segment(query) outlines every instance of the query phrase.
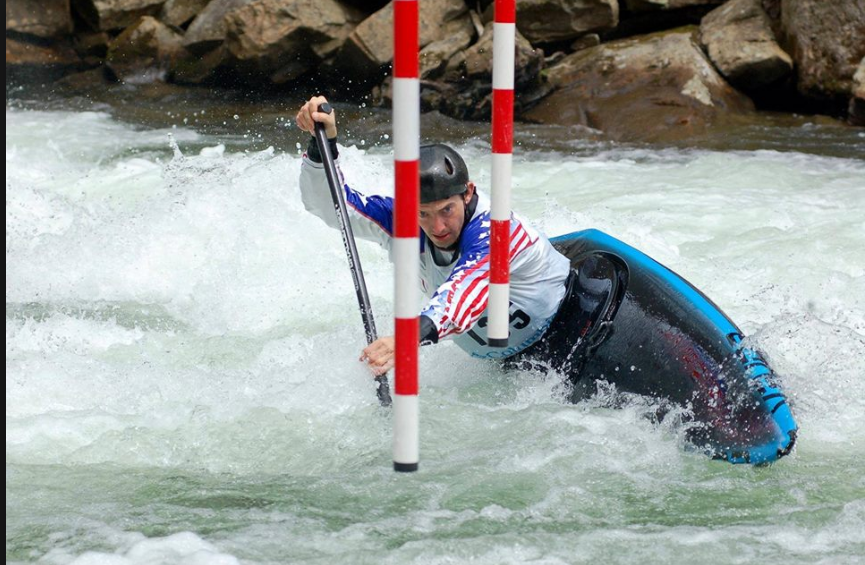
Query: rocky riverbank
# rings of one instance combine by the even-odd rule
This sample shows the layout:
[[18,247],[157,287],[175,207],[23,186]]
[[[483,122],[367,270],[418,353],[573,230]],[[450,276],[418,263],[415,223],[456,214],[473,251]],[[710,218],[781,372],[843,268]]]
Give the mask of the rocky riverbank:
[[[865,126],[865,0],[517,0],[516,118],[527,122],[585,127],[618,141],[656,141],[681,140],[748,119],[760,111],[830,114],[852,125]],[[281,92],[315,88],[341,100],[362,100],[389,105],[392,52],[392,8],[389,4],[342,0],[44,0],[35,9],[33,0],[6,0],[6,84],[37,80],[94,89],[109,81],[137,84],[163,82],[200,87]],[[488,120],[491,102],[492,3],[488,1],[420,0],[422,107],[459,119]]]

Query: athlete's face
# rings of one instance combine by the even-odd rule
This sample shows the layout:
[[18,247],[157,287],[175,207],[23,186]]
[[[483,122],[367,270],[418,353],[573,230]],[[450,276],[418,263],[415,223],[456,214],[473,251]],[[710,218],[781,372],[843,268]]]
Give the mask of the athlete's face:
[[464,194],[452,196],[448,198],[419,205],[419,222],[422,229],[436,247],[441,248],[448,248],[455,244],[459,237],[465,222],[465,212],[474,192],[474,185],[470,182],[467,186],[467,190]]

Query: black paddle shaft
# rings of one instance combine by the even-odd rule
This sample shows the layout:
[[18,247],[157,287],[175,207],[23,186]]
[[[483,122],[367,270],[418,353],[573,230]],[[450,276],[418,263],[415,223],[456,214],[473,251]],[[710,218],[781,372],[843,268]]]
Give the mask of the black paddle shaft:
[[[325,130],[324,124],[316,121],[314,127],[316,141],[323,162],[347,256],[357,296],[368,344],[378,339],[373,314],[360,260],[347,211],[344,194],[340,184],[339,178]],[[392,402],[389,389],[387,375],[380,375],[375,378],[378,385],[377,394],[381,406],[390,406]],[[332,108],[329,104],[325,103],[319,106],[318,111],[327,114],[332,113]]]

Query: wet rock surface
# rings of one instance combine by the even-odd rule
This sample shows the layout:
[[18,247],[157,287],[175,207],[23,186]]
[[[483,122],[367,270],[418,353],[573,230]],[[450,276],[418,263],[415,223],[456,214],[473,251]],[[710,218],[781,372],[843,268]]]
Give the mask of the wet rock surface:
[[[787,0],[517,0],[515,119],[537,124],[564,124],[616,140],[673,142],[746,120],[763,110],[831,114],[853,125],[863,124],[863,60],[865,53],[865,5],[860,1]],[[259,92],[320,92],[337,99],[389,106],[393,39],[392,3],[340,0],[44,0],[37,9],[30,0],[7,1],[7,86],[10,80],[56,80],[72,74],[64,83],[80,91],[92,80],[94,89],[102,88],[107,77],[128,84],[162,83]],[[424,0],[419,3],[421,108],[462,120],[489,120],[491,105],[493,5],[490,1]]]
[[730,114],[744,114],[753,111],[753,105],[749,99],[726,83],[700,48],[696,40],[696,28],[601,44],[571,55],[546,71],[546,78],[557,89],[524,116],[528,120],[545,124],[578,125],[602,131],[614,139],[625,141],[657,141],[682,138],[703,133]]

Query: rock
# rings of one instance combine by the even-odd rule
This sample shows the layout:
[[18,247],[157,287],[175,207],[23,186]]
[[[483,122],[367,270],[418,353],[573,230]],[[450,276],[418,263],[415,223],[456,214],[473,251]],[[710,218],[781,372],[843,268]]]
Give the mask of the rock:
[[86,71],[74,73],[66,76],[57,81],[57,85],[63,89],[68,93],[77,93],[86,95],[93,92],[94,88],[105,87],[110,85],[113,81],[106,75],[109,74],[104,66],[100,66]]
[[668,141],[701,133],[727,115],[753,111],[753,103],[728,85],[718,73],[696,43],[695,30],[685,29],[611,42],[572,54],[546,73],[548,80],[557,90],[525,115],[525,119],[547,124],[580,125],[603,131],[612,139],[632,141]]
[[136,84],[142,84],[164,79],[168,70],[183,53],[182,38],[176,31],[150,16],[145,16],[128,28],[110,43],[106,63],[109,68],[120,81]]
[[348,5],[362,10],[368,14],[372,13],[382,8],[393,0],[345,0],[344,3]]
[[441,76],[444,72],[449,61],[456,55],[470,45],[473,39],[473,35],[467,29],[461,29],[455,34],[440,40],[431,43],[419,52],[420,72],[421,79],[433,79]]
[[12,66],[30,65],[35,66],[59,66],[68,67],[80,64],[80,60],[70,45],[63,43],[46,44],[41,42],[29,42],[6,37],[6,60],[7,70]]
[[205,9],[210,0],[167,0],[164,5],[159,16],[160,21],[172,26],[181,27],[191,21],[194,17]]
[[573,40],[587,33],[611,30],[618,25],[619,9],[618,0],[516,0],[516,25],[521,34],[532,43],[546,43]]
[[169,73],[173,81],[182,84],[201,84],[206,83],[220,75],[222,71],[228,72],[233,66],[233,59],[226,45],[220,45],[211,51],[203,54],[193,54],[186,51],[184,55],[176,59]]
[[107,31],[125,28],[133,24],[143,16],[157,14],[165,0],[73,0],[74,7],[86,22],[96,31]]
[[849,108],[849,120],[852,125],[865,126],[865,57],[860,62],[853,79],[854,86],[853,89],[853,95],[850,101]]
[[6,37],[6,71],[7,85],[20,81],[29,82],[48,82],[56,80],[67,74],[80,68],[81,62],[72,48],[67,42],[62,41],[49,44],[42,42],[30,42]]
[[599,35],[595,34],[588,34],[582,37],[581,37],[572,43],[570,48],[572,52],[578,51],[589,48],[597,46],[601,43]]
[[823,0],[781,0],[781,26],[784,37],[782,45],[793,57],[797,68],[797,89],[803,95],[811,99],[846,103],[852,91],[854,74],[858,64],[865,55],[865,3],[861,0],[829,1]]
[[6,0],[6,30],[46,38],[55,37],[71,33],[73,26],[69,0],[42,0],[38,9],[34,9],[34,0]]
[[[448,63],[439,82],[423,82],[421,92],[422,107],[426,110],[436,110],[449,116],[463,119],[488,120],[491,114],[493,23],[489,22],[484,28],[484,32],[476,43],[467,49],[454,55]],[[534,49],[527,39],[517,32],[515,47],[515,71],[514,78],[516,95],[515,104],[515,114],[521,113],[534,101],[541,86],[539,76],[544,63],[544,53],[539,49]]]
[[[490,120],[491,112],[493,22],[484,25],[484,31],[477,42],[467,49],[452,56],[438,80],[421,80],[421,111],[437,111],[445,115],[459,119]],[[515,49],[515,114],[522,112],[543,95],[548,94],[548,88],[539,80],[544,61],[543,51],[535,48],[517,31]],[[392,101],[392,82],[389,76],[381,86],[373,89],[373,98],[376,104],[390,105]]]
[[228,13],[249,3],[254,0],[212,0],[207,6],[191,23],[184,37],[184,47],[193,54],[204,54],[213,50],[225,41],[227,32],[225,19]]
[[660,10],[672,10],[686,8],[695,6],[718,5],[722,4],[727,0],[624,0],[624,5],[629,12],[638,12]]
[[620,0],[621,11],[619,24],[615,30],[604,34],[605,41],[619,39],[665,31],[684,26],[699,25],[703,17],[726,0]]
[[255,0],[226,14],[226,45],[233,57],[244,71],[268,76],[272,82],[281,83],[297,78],[340,47],[362,18],[361,13],[334,0],[296,0],[288,5],[282,0]]
[[[336,70],[348,76],[367,79],[374,75],[378,83],[379,71],[393,60],[393,4],[389,4],[366,19],[351,33],[337,57],[335,64]],[[419,3],[419,47],[422,49],[431,43],[453,35],[468,33],[472,36],[474,27],[466,5],[463,0],[425,0]]]
[[107,33],[103,32],[84,32],[76,34],[74,42],[76,51],[82,58],[89,57],[104,58],[107,56],[108,48],[111,39]]
[[712,61],[725,78],[733,85],[745,90],[756,90],[776,82],[792,72],[793,66],[791,57],[779,47],[772,32],[770,19],[763,9],[760,0],[732,0],[707,15],[701,23],[701,42]]
[[548,68],[553,66],[557,64],[567,57],[569,55],[562,51],[557,51],[544,58],[544,68]]
[[[484,33],[476,43],[469,48],[453,57],[448,63],[444,76],[445,81],[454,83],[462,81],[480,81],[490,83],[492,78],[493,23],[487,23],[484,29]],[[515,73],[514,78],[515,88],[521,88],[536,80],[543,66],[544,56],[543,51],[533,48],[530,42],[517,31],[515,45]]]
[[74,37],[73,42],[75,50],[86,66],[94,67],[102,65],[107,55],[108,50],[108,46],[111,40],[110,36],[105,32],[79,32]]

